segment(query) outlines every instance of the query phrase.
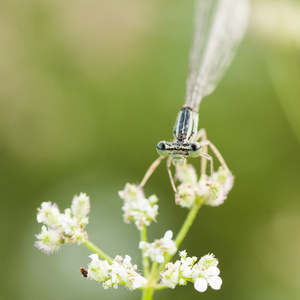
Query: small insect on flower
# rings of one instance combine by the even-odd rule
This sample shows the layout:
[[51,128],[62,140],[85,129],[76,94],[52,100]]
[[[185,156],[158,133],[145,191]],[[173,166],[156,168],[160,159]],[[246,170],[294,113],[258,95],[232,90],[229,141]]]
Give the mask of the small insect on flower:
[[81,267],[80,270],[81,273],[84,278],[88,278],[88,270],[85,268]]

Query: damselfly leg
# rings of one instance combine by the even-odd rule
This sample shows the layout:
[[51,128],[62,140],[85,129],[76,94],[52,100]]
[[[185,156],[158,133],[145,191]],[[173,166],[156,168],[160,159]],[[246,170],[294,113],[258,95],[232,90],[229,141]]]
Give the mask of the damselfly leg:
[[231,173],[224,159],[219,151],[214,144],[210,142],[207,138],[206,130],[203,128],[201,129],[200,129],[196,135],[195,141],[199,141],[201,146],[202,146],[202,151],[200,155],[202,157],[201,162],[201,175],[206,174],[206,160],[210,160],[210,173],[212,183],[213,181],[213,175],[214,171],[213,166],[213,160],[211,156],[207,153],[208,151],[208,145],[224,169],[225,170],[229,173]]
[[224,159],[221,154],[215,146],[215,145],[208,140],[204,140],[206,141],[202,141],[199,143],[203,146],[209,146],[212,151],[215,155],[218,160],[224,169],[225,170],[229,173],[231,173]]
[[157,158],[151,165],[146,172],[139,186],[140,186],[142,189],[150,177],[154,172],[164,158],[164,157],[161,156]]
[[[197,141],[201,140],[200,143],[207,140],[207,137],[206,130],[203,128],[197,132],[195,139]],[[207,159],[203,157],[205,156],[203,155],[202,156],[201,163],[201,175],[206,174],[206,165]],[[205,144],[202,148],[202,154],[206,154],[207,154],[208,150],[208,146],[206,145]]]

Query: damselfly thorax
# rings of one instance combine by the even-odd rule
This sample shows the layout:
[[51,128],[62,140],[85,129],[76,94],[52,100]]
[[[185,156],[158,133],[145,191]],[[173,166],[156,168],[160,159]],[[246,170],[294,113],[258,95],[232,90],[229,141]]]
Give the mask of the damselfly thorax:
[[183,106],[178,114],[173,130],[174,140],[173,142],[160,141],[157,145],[157,152],[162,156],[168,156],[172,158],[174,164],[184,164],[187,157],[196,157],[200,155],[202,147],[199,142],[193,142],[197,132],[198,124],[198,112],[194,111],[191,107]]

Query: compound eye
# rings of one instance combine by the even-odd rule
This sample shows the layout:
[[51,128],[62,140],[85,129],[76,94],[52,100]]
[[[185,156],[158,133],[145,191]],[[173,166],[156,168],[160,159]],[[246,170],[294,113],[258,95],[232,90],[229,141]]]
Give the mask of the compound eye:
[[160,141],[157,145],[157,149],[162,150],[166,150],[166,145],[164,141]]
[[195,157],[199,156],[202,150],[202,148],[201,144],[197,142],[193,142],[190,146],[190,149],[189,154],[191,157]]
[[167,156],[168,154],[166,148],[166,143],[163,141],[162,141],[158,143],[156,149],[159,155],[163,156]]

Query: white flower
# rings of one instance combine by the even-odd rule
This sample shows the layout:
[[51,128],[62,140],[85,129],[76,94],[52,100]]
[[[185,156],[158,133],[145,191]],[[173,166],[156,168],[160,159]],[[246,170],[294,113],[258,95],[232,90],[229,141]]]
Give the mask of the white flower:
[[167,264],[166,263],[165,270],[160,273],[161,277],[161,284],[164,285],[165,285],[173,289],[174,289],[177,284],[178,284],[180,279],[179,275],[180,267],[180,261],[176,261],[175,264],[171,263],[171,262]]
[[200,193],[199,186],[195,183],[184,182],[177,187],[178,194],[179,196],[176,200],[176,204],[181,206],[184,207],[190,208],[194,205],[197,195]]
[[72,216],[72,210],[68,208],[68,210],[67,208],[62,216],[62,220],[61,227],[64,231],[64,235],[65,239],[64,243],[66,244],[71,243],[78,242],[79,244],[86,241],[88,237],[87,233],[83,230],[84,226],[88,223],[88,218],[83,218],[82,220],[80,216]]
[[92,261],[88,266],[88,278],[96,281],[101,283],[108,279],[109,277],[110,266],[108,262],[105,260],[106,261],[99,260],[98,254],[93,254],[89,256],[92,260]]
[[218,261],[214,256],[213,254],[208,254],[204,256],[199,260],[199,264],[203,266],[204,268],[215,267],[218,265]]
[[177,188],[178,192],[178,196],[175,203],[183,207],[191,208],[195,203],[197,199],[201,204],[206,204],[212,206],[217,206],[223,203],[233,186],[234,176],[229,172],[220,167],[218,171],[213,174],[213,183],[210,177],[205,174],[201,176],[199,181],[197,182],[195,170],[193,166],[189,165],[183,166],[177,166],[177,178],[182,182]]
[[148,199],[148,200],[150,203],[152,205],[158,202],[158,199],[156,195],[151,195]]
[[158,200],[155,195],[150,196],[148,200],[145,197],[142,188],[136,185],[132,185],[127,183],[123,191],[119,191],[119,195],[124,202],[122,209],[124,212],[123,218],[126,223],[130,223],[130,221],[134,221],[138,229],[142,230],[144,225],[149,226],[151,221],[155,220],[158,213],[158,205],[156,204]]
[[138,275],[140,276],[133,277],[132,282],[132,288],[133,290],[138,288],[142,286],[143,284],[147,284],[147,282],[146,278],[143,278],[145,277]]
[[44,252],[49,254],[57,250],[61,244],[77,243],[79,244],[86,241],[88,237],[87,232],[83,229],[88,223],[88,219],[87,215],[90,209],[89,197],[82,193],[78,196],[74,196],[71,208],[67,208],[64,213],[60,213],[58,206],[49,202],[44,202],[41,204],[41,208],[38,208],[37,220],[39,223],[43,223],[49,227],[43,226],[42,233],[36,237],[39,239],[34,245]]
[[155,261],[159,263],[163,263],[164,261],[164,255],[167,254],[173,254],[176,252],[177,248],[175,243],[172,239],[173,234],[171,230],[169,230],[165,233],[164,237],[159,240],[155,240],[152,244],[142,241],[139,244],[139,248],[144,250],[143,255],[150,258],[153,261]]
[[45,253],[48,254],[58,251],[60,248],[61,243],[62,245],[62,240],[60,235],[56,230],[50,229],[48,230],[46,226],[42,226],[42,232],[36,236],[38,240],[39,241],[36,241],[34,245],[39,249]]
[[73,216],[78,216],[82,218],[87,216],[87,215],[90,211],[90,201],[88,196],[84,193],[80,193],[80,195],[79,196],[75,195],[72,201],[71,210],[72,210]]
[[50,202],[44,202],[41,204],[41,208],[38,208],[38,210],[37,219],[38,223],[43,223],[48,226],[51,227],[58,227],[60,223],[60,217],[61,215],[58,207],[56,203],[52,204],[52,202],[48,201]]
[[93,260],[88,266],[88,278],[96,281],[103,284],[104,289],[108,289],[109,287],[118,288],[118,285],[121,284],[131,290],[136,289],[140,287],[144,284],[147,284],[147,280],[142,276],[136,272],[137,266],[131,264],[131,256],[126,255],[124,259],[120,256],[116,256],[111,265],[106,261],[100,260],[97,254],[94,254],[89,257]]
[[190,278],[192,275],[192,268],[193,264],[197,261],[197,257],[193,256],[194,257],[187,257],[187,253],[184,249],[184,251],[179,252],[180,257],[181,255],[181,261],[180,259],[181,265],[180,269],[183,277]]
[[176,168],[176,175],[175,175],[178,180],[184,183],[190,183],[195,184],[197,181],[197,175],[194,167],[190,164],[186,164],[184,165],[177,165]]
[[187,251],[185,250],[181,251],[179,251],[179,254],[182,259],[186,259],[187,257]]
[[234,176],[226,171],[220,167],[218,171],[214,173],[214,180],[212,184],[210,180],[206,175],[200,177],[199,184],[200,194],[199,194],[202,199],[202,203],[212,206],[218,206],[224,203],[225,198],[226,199],[229,192],[232,189],[234,181]]
[[141,187],[136,185],[132,185],[128,183],[127,183],[124,190],[118,192],[119,195],[121,199],[122,199],[126,202],[131,202],[138,201],[138,199],[143,198],[144,198],[144,193]]
[[212,288],[216,290],[220,289],[222,284],[222,279],[219,277],[220,271],[217,267],[218,263],[217,259],[215,258],[213,254],[209,254],[202,257],[196,265],[197,257],[187,257],[186,251],[180,251],[181,260],[177,260],[173,265],[173,263],[169,263],[165,266],[165,270],[161,272],[161,284],[165,285],[171,288],[175,288],[176,285],[186,285],[188,281],[194,282],[194,286],[197,291],[203,292],[207,289],[208,285]]
[[220,270],[217,268],[218,262],[216,258],[215,258],[213,254],[210,254],[203,256],[199,261],[193,268],[193,272],[192,276],[194,279],[194,286],[197,291],[202,292],[206,291],[208,285],[210,285],[213,289],[217,290],[221,288],[222,283],[222,279],[218,276],[220,274]]

